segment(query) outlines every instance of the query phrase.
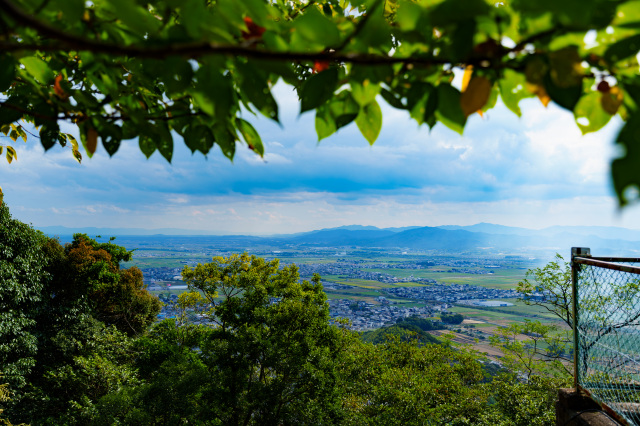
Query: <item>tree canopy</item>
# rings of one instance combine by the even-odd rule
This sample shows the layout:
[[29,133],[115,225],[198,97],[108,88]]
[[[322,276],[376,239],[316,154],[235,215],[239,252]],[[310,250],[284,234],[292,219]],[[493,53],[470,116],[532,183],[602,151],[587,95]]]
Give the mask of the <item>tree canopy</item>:
[[[614,186],[621,205],[640,199],[640,195],[628,189],[640,186],[640,149],[636,142],[640,127],[640,80],[637,57],[640,47],[640,2],[636,0],[535,1],[521,0],[276,0],[96,0],[0,0],[0,129],[15,142],[35,129],[45,150],[56,144],[70,147],[75,158],[82,159],[77,140],[60,126],[63,121],[77,125],[86,154],[91,157],[100,141],[107,152],[114,156],[123,140],[137,139],[141,150],[148,157],[157,150],[170,162],[176,140],[182,139],[191,150],[207,154],[216,146],[231,160],[238,146],[244,144],[258,155],[265,154],[260,135],[246,118],[253,112],[278,122],[278,107],[271,90],[280,80],[294,87],[300,99],[300,112],[313,111],[319,141],[354,121],[367,141],[374,143],[382,126],[381,100],[398,109],[407,110],[413,119],[432,128],[438,121],[461,134],[470,115],[492,109],[499,95],[508,109],[520,116],[519,100],[535,96],[546,106],[550,101],[572,112],[582,133],[598,131],[616,114],[627,121],[615,140],[622,148],[611,169]],[[465,69],[461,89],[451,85],[455,68]],[[17,157],[12,143],[1,146],[9,163]]]

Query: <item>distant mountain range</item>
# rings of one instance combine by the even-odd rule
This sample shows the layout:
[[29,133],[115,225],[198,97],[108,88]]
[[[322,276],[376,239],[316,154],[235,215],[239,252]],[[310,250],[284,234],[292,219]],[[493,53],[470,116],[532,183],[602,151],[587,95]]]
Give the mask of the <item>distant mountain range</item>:
[[433,227],[378,228],[373,226],[350,225],[295,234],[266,236],[216,236],[206,232],[169,228],[152,230],[137,228],[90,228],[40,227],[42,231],[50,235],[68,236],[76,232],[85,233],[91,236],[138,236],[176,238],[191,236],[209,240],[218,244],[233,243],[248,245],[270,245],[291,244],[310,247],[355,247],[418,250],[473,251],[487,249],[512,252],[517,251],[525,252],[534,250],[557,251],[564,254],[573,246],[590,247],[595,255],[614,255],[637,256],[640,252],[640,231],[616,227],[557,226],[536,230],[485,223],[480,223],[469,226],[452,225]]

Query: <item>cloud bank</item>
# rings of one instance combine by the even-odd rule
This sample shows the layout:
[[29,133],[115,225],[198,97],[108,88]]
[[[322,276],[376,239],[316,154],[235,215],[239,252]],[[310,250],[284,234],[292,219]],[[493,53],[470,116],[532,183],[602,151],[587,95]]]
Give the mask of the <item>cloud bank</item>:
[[138,149],[136,141],[125,141],[113,159],[100,148],[94,157],[77,164],[67,149],[55,148],[45,155],[36,138],[17,146],[18,162],[0,165],[0,181],[7,201],[15,217],[41,227],[47,225],[199,229],[222,233],[266,234],[292,232],[351,224],[387,226],[470,224],[482,221],[534,228],[556,225],[613,225],[637,228],[640,211],[633,207],[617,213],[609,181],[608,168],[615,151],[612,142],[621,123],[613,121],[599,133],[581,136],[571,114],[551,105],[545,110],[536,99],[522,102],[523,117],[519,119],[500,104],[483,117],[471,116],[463,137],[439,124],[431,131],[412,122],[406,113],[384,106],[384,127],[376,144],[370,148],[353,124],[318,144],[315,133],[313,112],[299,116],[297,100],[289,87],[276,87],[283,126],[247,114],[261,134],[267,150],[263,160],[241,145],[232,164],[216,148],[206,157],[192,153],[179,141],[170,165],[157,152],[147,161]]

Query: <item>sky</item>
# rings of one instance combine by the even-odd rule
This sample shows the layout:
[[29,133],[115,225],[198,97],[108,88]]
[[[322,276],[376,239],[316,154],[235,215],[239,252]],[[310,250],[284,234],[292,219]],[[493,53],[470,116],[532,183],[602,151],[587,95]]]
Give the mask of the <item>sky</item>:
[[86,155],[81,165],[74,160],[70,150],[57,147],[45,153],[36,138],[14,144],[19,159],[11,164],[0,163],[0,182],[13,217],[38,227],[52,226],[118,228],[176,228],[206,231],[217,234],[283,234],[355,224],[383,227],[455,225],[468,225],[483,222],[537,229],[555,225],[590,225],[640,228],[640,205],[618,210],[609,178],[609,163],[617,154],[613,141],[622,123],[614,119],[598,133],[582,136],[570,113],[552,104],[545,109],[536,98],[520,102],[523,114],[520,119],[501,104],[481,117],[476,114],[469,118],[463,137],[438,123],[431,131],[411,120],[406,112],[393,109],[380,100],[383,110],[383,128],[377,142],[371,147],[353,124],[319,143],[314,129],[314,112],[300,115],[297,97],[290,87],[279,85],[275,87],[282,125],[244,113],[259,131],[267,149],[263,160],[243,145],[239,147],[232,163],[215,148],[206,158],[200,153],[193,154],[177,139],[171,165],[156,152],[148,161],[140,151],[136,140],[125,141],[112,159],[101,146],[91,160]]

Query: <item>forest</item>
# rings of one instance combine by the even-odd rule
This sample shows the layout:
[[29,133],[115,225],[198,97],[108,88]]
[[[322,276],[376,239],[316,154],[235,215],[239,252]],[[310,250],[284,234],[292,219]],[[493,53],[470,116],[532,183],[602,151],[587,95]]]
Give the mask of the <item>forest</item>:
[[[301,282],[295,264],[281,268],[277,259],[269,261],[246,254],[215,258],[209,263],[184,268],[183,277],[190,290],[179,297],[180,315],[156,322],[161,302],[144,288],[140,269],[119,267],[133,254],[111,241],[101,243],[77,233],[72,242],[64,245],[12,217],[5,203],[0,209],[0,325],[1,420],[6,424],[56,425],[115,424],[363,424],[545,425],[555,423],[553,404],[558,390],[570,377],[532,358],[526,364],[516,360],[528,350],[496,341],[497,346],[509,352],[501,369],[489,364],[483,355],[453,344],[450,339],[420,338],[420,332],[435,326],[426,320],[409,319],[395,326],[396,330],[374,344],[341,324],[330,321],[327,299],[318,276]],[[195,311],[209,320],[195,325],[190,319]]]

